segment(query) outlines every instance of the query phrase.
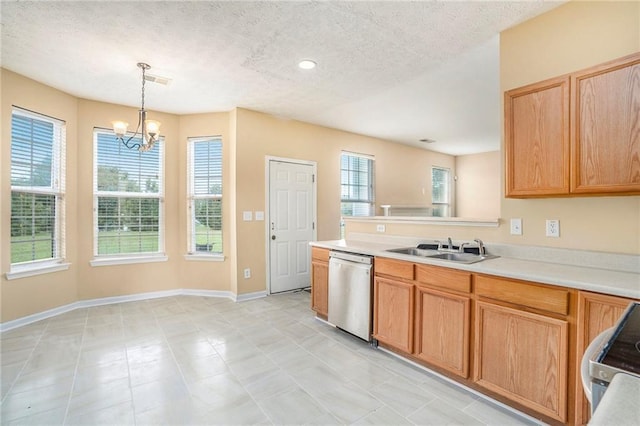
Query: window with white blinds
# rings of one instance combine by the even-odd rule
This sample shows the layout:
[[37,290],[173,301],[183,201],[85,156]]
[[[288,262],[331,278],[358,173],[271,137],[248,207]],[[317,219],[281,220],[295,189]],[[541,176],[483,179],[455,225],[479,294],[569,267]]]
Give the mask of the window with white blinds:
[[222,140],[218,137],[188,138],[188,216],[189,220],[188,227],[188,254],[222,254],[222,167],[223,163],[222,152]]
[[145,152],[129,149],[116,140],[115,133],[97,128],[94,132],[94,255],[98,257],[109,256],[146,255],[163,254],[164,250],[163,237],[164,141],[161,137],[152,150]]
[[344,216],[370,216],[374,214],[374,204],[375,200],[374,185],[374,157],[366,155],[346,152],[342,152],[341,157],[341,214]]
[[432,200],[433,216],[445,217],[450,216],[451,192],[451,174],[450,169],[439,167],[432,167]]
[[11,265],[27,265],[31,263],[51,261],[61,261],[65,256],[65,219],[64,215],[65,175],[65,122],[15,107],[12,109],[11,136]]

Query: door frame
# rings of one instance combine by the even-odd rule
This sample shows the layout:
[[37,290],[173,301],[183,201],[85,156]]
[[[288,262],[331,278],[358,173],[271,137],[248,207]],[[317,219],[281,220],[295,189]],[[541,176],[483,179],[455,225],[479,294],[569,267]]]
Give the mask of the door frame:
[[272,294],[271,289],[270,261],[271,257],[270,233],[269,224],[271,223],[270,200],[270,194],[271,184],[270,180],[271,162],[283,162],[295,164],[312,166],[312,171],[314,178],[312,181],[312,218],[313,224],[312,241],[317,241],[317,161],[304,160],[266,155],[265,158],[265,221],[264,225],[265,239],[265,264],[266,290],[268,295]]

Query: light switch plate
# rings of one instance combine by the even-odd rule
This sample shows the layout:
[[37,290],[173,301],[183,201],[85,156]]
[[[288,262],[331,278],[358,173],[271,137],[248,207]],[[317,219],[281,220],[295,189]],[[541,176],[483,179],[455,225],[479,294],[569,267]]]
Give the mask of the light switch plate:
[[263,221],[264,219],[264,211],[256,211],[255,214],[255,220],[258,221]]
[[510,221],[510,234],[513,235],[522,235],[522,219],[520,218],[512,218]]
[[252,221],[252,211],[243,211],[243,220],[246,221]]

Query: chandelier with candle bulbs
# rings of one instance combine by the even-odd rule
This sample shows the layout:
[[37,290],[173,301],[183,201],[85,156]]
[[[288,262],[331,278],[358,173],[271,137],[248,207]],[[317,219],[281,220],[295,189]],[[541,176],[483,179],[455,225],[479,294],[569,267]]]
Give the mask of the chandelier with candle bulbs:
[[138,63],[137,66],[141,69],[142,73],[141,106],[138,117],[138,124],[135,133],[129,137],[125,139],[128,127],[128,123],[123,121],[116,121],[112,122],[114,132],[118,141],[122,142],[128,149],[136,149],[143,152],[151,150],[160,137],[159,130],[161,124],[159,121],[147,119],[147,112],[144,107],[145,91],[145,72],[152,67],[145,63]]

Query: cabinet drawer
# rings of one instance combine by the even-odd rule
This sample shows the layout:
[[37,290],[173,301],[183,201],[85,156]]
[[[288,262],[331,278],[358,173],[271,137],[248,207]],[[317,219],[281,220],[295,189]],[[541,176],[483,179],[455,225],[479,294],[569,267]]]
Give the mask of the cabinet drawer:
[[567,315],[569,311],[569,290],[561,288],[550,288],[518,281],[487,276],[477,275],[475,281],[476,292],[479,296],[542,310],[563,315]]
[[322,261],[328,262],[329,260],[329,250],[327,249],[316,247],[312,247],[311,253],[312,255],[312,259]]
[[385,258],[376,257],[375,260],[375,273],[411,280],[414,280],[414,263],[403,261]]
[[438,288],[457,291],[467,293],[471,293],[471,273],[440,267],[429,265],[416,264],[416,271],[415,269],[416,280],[420,283],[424,283]]

